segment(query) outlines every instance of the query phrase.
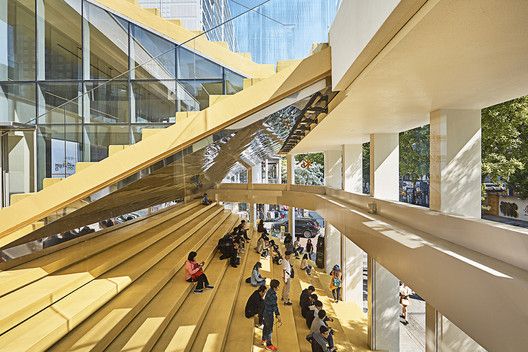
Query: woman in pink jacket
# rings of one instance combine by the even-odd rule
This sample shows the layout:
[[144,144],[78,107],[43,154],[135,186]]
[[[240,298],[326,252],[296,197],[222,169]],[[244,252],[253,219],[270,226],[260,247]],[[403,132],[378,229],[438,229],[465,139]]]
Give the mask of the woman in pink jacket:
[[194,293],[202,293],[204,287],[210,289],[214,288],[209,283],[207,277],[203,271],[204,262],[199,263],[195,260],[197,253],[193,251],[188,254],[188,259],[185,264],[185,280],[189,282],[197,282],[196,288],[194,289]]

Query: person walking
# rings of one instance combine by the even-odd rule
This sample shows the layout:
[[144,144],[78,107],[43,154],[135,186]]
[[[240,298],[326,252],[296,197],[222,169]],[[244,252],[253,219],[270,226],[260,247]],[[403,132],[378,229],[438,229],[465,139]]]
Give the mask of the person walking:
[[284,284],[282,294],[282,300],[285,305],[292,305],[290,297],[291,280],[294,276],[293,268],[290,263],[291,252],[286,250],[282,264],[283,270],[283,276]]
[[330,283],[330,289],[332,293],[335,303],[338,303],[341,298],[342,275],[342,273],[339,265],[336,264],[333,268],[330,274],[331,278]]
[[270,288],[267,292],[264,298],[263,323],[262,343],[267,350],[275,351],[279,350],[272,343],[272,335],[274,320],[275,316],[280,325],[282,322],[277,302],[277,293],[280,283],[277,279],[272,279],[270,283]]
[[194,289],[194,293],[202,293],[204,288],[204,287],[210,289],[215,288],[210,284],[206,275],[203,271],[204,262],[198,263],[196,260],[197,252],[192,251],[188,254],[188,258],[185,264],[185,280],[188,282],[197,282],[196,288]]
[[245,307],[245,314],[246,318],[254,318],[254,325],[258,328],[262,328],[263,322],[264,300],[265,295],[267,290],[267,286],[261,286],[256,290],[254,291],[250,297],[249,297]]

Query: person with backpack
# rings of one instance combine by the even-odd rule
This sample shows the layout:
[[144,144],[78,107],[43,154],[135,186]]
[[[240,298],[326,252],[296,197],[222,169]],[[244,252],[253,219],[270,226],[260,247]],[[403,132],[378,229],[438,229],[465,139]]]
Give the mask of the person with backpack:
[[251,273],[250,281],[251,285],[255,287],[260,286],[265,286],[266,284],[266,279],[260,275],[260,271],[259,271],[262,267],[262,263],[260,262],[256,262],[252,270],[252,275]]
[[330,283],[330,289],[332,293],[335,303],[338,303],[341,297],[342,275],[342,273],[339,265],[336,264],[333,268],[330,274],[331,278]]
[[279,281],[273,278],[270,283],[270,288],[267,292],[264,298],[263,325],[262,342],[266,349],[266,350],[277,351],[278,349],[272,343],[272,333],[273,329],[274,319],[276,317],[279,323],[282,324],[282,320],[280,314],[277,302],[277,292],[280,285]]
[[261,286],[256,290],[254,291],[250,297],[249,297],[245,307],[245,314],[246,318],[254,317],[254,323],[255,327],[261,328],[263,324],[264,299],[267,290],[267,286]]
[[284,258],[282,262],[283,272],[283,276],[284,284],[282,294],[282,300],[285,305],[292,305],[290,297],[291,280],[294,278],[294,270],[290,263],[291,252],[286,250]]
[[196,288],[194,289],[194,293],[202,293],[204,288],[210,289],[215,288],[210,284],[206,275],[203,271],[204,262],[198,263],[196,260],[197,252],[192,251],[188,254],[188,258],[185,264],[185,280],[188,282],[197,282]]
[[311,348],[312,352],[332,352],[336,351],[335,347],[332,348],[328,347],[328,339],[330,331],[327,327],[321,326],[319,330],[311,334]]

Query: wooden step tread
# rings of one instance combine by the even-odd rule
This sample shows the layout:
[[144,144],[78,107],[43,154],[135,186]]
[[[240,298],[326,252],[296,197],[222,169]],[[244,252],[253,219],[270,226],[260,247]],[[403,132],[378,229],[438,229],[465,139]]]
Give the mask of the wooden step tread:
[[[5,295],[46,276],[75,263],[91,255],[98,253],[132,237],[135,236],[151,227],[158,225],[185,212],[193,209],[197,204],[191,206],[181,207],[169,212],[158,214],[126,226],[118,227],[118,226],[106,229],[96,236],[91,236],[84,241],[76,241],[83,244],[74,247],[70,246],[11,268],[0,272],[0,297]],[[103,236],[101,235],[111,233],[111,235]]]
[[[121,350],[125,351],[134,350],[150,351],[160,338],[175,315],[187,299],[194,287],[183,280],[184,274],[184,269],[181,269],[132,322],[107,349],[117,351]],[[201,259],[206,262],[205,271],[212,284],[214,279],[211,275],[212,265],[216,251],[216,246],[219,238],[227,232],[231,231],[238,221],[238,216],[231,215],[227,221],[217,230],[215,234],[198,252]]]
[[74,330],[53,346],[52,351],[90,351],[104,350],[124,329],[128,329],[132,320],[177,272],[181,273],[187,253],[198,248],[203,248],[203,244],[210,240],[215,241],[219,229],[225,224],[228,214],[222,213],[218,219],[214,219],[215,225],[211,220],[211,228],[204,226],[193,233],[191,238],[173,251],[169,255],[143,275],[125,290],[90,317]]
[[[188,226],[193,226],[187,222],[199,213],[190,211],[144,232],[123,243],[118,244],[104,251],[62,270],[58,271],[53,275],[45,277],[31,284],[0,298],[0,306],[5,307],[0,312],[0,333],[21,322],[42,309],[57,301],[66,295],[128,259],[132,255],[134,255],[179,229]],[[197,216],[208,216],[209,212],[219,211],[219,207],[204,208],[204,212]],[[185,232],[181,231],[177,233],[181,236]]]
[[[73,328],[149,269],[165,256],[180,245],[188,238],[190,234],[185,234],[189,229],[184,226],[179,229],[174,229],[173,233],[164,237],[147,248],[126,260],[97,279],[88,283],[14,328],[0,337],[0,346],[10,346],[19,350],[24,350],[30,346],[43,346],[48,347]],[[194,225],[205,226],[218,213],[214,213]]]
[[[244,280],[244,276],[247,272],[247,267],[255,264],[255,257],[251,255],[256,253],[251,249],[257,244],[254,240],[246,244],[246,251],[239,267],[235,270],[230,268],[224,277],[215,296],[204,321],[192,345],[191,352],[207,352],[222,351],[226,342],[227,335],[230,325],[233,320],[246,319],[244,316],[240,317],[234,316],[235,304],[241,284]],[[243,285],[249,285],[244,282]],[[253,261],[251,264],[250,257]]]
[[[253,249],[256,245],[257,235],[255,232],[254,238],[249,249],[248,257],[242,278],[242,282],[238,291],[233,314],[227,333],[227,341],[224,347],[223,351],[233,351],[248,352],[252,351],[253,342],[255,333],[260,334],[261,330],[256,331],[254,327],[253,320],[245,318],[245,306],[249,297],[256,288],[244,282],[244,280],[251,275],[252,269],[255,263],[259,261],[264,264],[261,270],[261,275],[268,278],[271,276],[269,261],[261,258],[260,254]],[[264,270],[265,267],[269,270]],[[260,340],[260,335],[257,339]]]

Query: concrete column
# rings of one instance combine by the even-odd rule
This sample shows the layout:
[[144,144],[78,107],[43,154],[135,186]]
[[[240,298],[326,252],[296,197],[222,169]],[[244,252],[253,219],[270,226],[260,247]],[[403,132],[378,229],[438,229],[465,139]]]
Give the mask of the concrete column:
[[8,69],[9,65],[8,54],[9,33],[8,16],[8,0],[0,0],[0,80],[4,81],[8,81]]
[[257,164],[252,167],[252,173],[251,171],[252,177],[252,183],[262,183],[262,167],[261,162],[258,162]]
[[294,155],[289,153],[286,157],[287,165],[286,164],[287,170],[286,169],[287,179],[287,189],[290,190],[292,185],[295,183],[294,168],[295,163],[294,162]]
[[341,189],[342,185],[342,161],[341,150],[333,151],[324,151],[324,180],[325,186],[330,187],[337,189]]
[[369,256],[368,261],[368,333],[369,346],[372,350],[396,352],[400,350],[399,343],[399,331],[400,327],[399,316],[400,312],[399,297],[399,281],[395,276]]
[[362,172],[362,144],[356,144],[354,145],[342,145],[342,189],[348,192],[362,193],[362,185],[363,181]]
[[291,206],[289,206],[288,211],[288,227],[287,231],[291,234],[292,234],[293,240],[294,242],[296,238],[295,227],[295,216],[296,208]]
[[480,110],[438,110],[430,113],[430,209],[438,211],[480,218],[481,214],[481,115]]
[[265,174],[263,183],[268,184],[269,182],[269,162],[267,158],[265,161]]
[[370,137],[370,188],[371,196],[382,199],[395,200],[399,199],[399,133],[391,133],[389,134],[372,134]]
[[338,264],[338,265],[342,266],[341,253],[341,241],[342,235],[335,227],[328,223],[326,223],[325,228],[325,266],[325,272],[330,273],[334,265]]
[[343,234],[341,235],[341,262],[343,273],[343,300],[357,304],[361,310],[363,307],[363,274],[364,258],[365,252]]
[[438,338],[437,331],[438,333],[437,322],[438,318],[437,317],[437,313],[436,309],[432,306],[426,302],[426,316],[425,321],[426,325],[425,348],[426,346],[425,352],[438,352],[437,345],[438,347]]

